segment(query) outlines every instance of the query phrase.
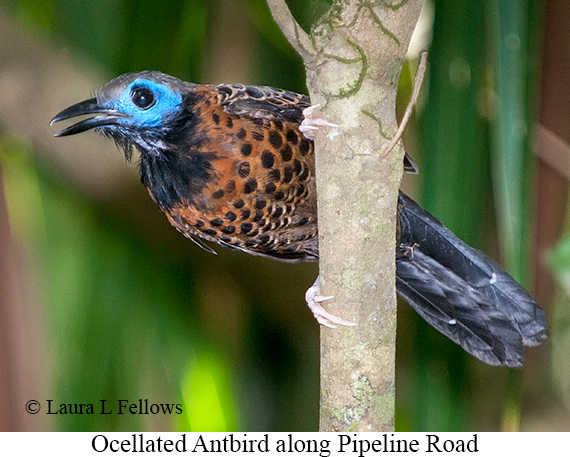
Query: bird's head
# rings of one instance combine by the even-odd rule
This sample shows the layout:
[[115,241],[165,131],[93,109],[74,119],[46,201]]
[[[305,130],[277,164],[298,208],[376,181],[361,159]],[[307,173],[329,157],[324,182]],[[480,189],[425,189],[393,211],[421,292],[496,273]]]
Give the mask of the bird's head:
[[95,91],[93,98],[82,101],[63,110],[51,120],[51,124],[80,116],[94,116],[83,119],[55,134],[56,137],[68,136],[86,131],[94,128],[111,137],[124,148],[128,159],[130,156],[130,149],[133,144],[140,150],[151,151],[160,147],[173,120],[181,114],[183,95],[191,90],[193,85],[156,71],[145,71],[121,75]]

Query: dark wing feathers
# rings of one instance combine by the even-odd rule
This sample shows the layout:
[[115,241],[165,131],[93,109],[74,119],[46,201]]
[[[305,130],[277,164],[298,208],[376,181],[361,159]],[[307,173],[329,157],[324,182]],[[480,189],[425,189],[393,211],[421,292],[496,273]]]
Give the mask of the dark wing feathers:
[[310,106],[310,101],[308,96],[276,88],[261,86],[227,85],[218,85],[213,88],[219,93],[219,102],[223,109],[230,114],[248,116],[254,118],[263,118],[288,122],[301,123],[303,119],[303,110]]

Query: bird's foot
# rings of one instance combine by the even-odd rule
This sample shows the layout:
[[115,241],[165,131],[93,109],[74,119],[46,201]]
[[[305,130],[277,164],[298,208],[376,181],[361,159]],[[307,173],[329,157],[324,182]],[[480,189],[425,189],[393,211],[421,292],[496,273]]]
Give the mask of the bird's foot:
[[334,298],[331,296],[322,296],[320,293],[320,281],[318,276],[314,283],[306,292],[305,297],[310,310],[319,324],[331,328],[336,328],[337,325],[350,326],[355,326],[356,324],[342,319],[327,312],[321,304],[322,302]]
[[318,104],[317,105],[313,105],[303,110],[303,114],[304,118],[299,127],[299,129],[307,139],[314,140],[313,131],[319,128],[324,126],[333,127],[340,127],[337,125],[329,122],[324,119],[320,118],[313,118],[313,115],[316,109],[317,109],[322,105]]

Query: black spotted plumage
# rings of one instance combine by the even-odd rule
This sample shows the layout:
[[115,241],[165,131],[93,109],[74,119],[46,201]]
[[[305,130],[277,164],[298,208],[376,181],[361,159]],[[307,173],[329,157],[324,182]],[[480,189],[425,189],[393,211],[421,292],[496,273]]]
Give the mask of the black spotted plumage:
[[[311,102],[306,96],[275,88],[238,85],[194,85],[158,72],[140,72],[120,76],[96,91],[94,98],[78,103],[56,115],[52,123],[86,114],[96,114],[65,129],[58,136],[71,135],[95,128],[116,141],[129,159],[133,147],[139,151],[141,180],[154,200],[176,229],[205,249],[214,252],[202,239],[254,254],[287,262],[318,261],[315,171],[313,142],[298,129]],[[492,365],[520,366],[524,360],[524,347],[539,344],[547,337],[545,314],[525,290],[487,256],[463,243],[437,220],[401,192],[399,199],[398,243],[396,256],[398,292],[432,325],[479,359]],[[418,171],[410,157],[405,155],[405,171]]]

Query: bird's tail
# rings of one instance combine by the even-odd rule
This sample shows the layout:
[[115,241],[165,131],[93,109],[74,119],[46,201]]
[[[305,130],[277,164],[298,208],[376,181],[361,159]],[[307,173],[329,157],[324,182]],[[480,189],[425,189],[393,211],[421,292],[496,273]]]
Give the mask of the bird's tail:
[[465,244],[439,221],[404,194],[400,192],[399,203],[399,238],[397,258],[397,291],[428,323],[455,342],[468,352],[488,364],[518,367],[524,363],[524,346],[535,346],[547,339],[546,315],[527,291],[491,259],[481,252]]

